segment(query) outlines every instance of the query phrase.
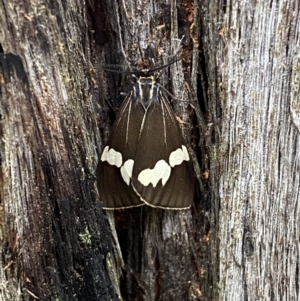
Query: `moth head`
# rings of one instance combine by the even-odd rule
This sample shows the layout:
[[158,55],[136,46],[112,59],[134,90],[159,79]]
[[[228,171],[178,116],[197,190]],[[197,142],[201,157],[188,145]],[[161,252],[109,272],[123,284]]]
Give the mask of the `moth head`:
[[136,82],[133,86],[134,95],[134,99],[145,107],[145,109],[154,102],[157,102],[158,96],[159,87],[155,80],[154,76],[142,76],[138,77]]

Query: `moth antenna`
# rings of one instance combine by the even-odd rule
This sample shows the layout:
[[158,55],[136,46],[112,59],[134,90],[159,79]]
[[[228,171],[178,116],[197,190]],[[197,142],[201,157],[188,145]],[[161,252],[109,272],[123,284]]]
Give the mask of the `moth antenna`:
[[157,82],[155,83],[165,92],[173,99],[171,100],[184,101],[181,99],[177,98],[163,86]]

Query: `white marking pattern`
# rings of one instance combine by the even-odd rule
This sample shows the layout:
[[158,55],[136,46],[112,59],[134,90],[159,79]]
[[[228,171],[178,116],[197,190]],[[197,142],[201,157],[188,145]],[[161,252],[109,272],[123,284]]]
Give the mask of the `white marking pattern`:
[[159,160],[155,165],[153,169],[148,168],[144,170],[141,171],[138,176],[138,180],[142,185],[147,186],[151,183],[155,189],[157,184],[161,179],[162,181],[162,186],[164,186],[168,180],[171,174],[171,167],[182,164],[183,161],[189,161],[189,155],[186,146],[182,145],[181,148],[179,148],[171,153],[169,157],[169,164],[164,160]]
[[184,161],[189,161],[189,156],[187,150],[187,149],[183,144],[182,147],[172,152],[169,157],[169,163],[171,167],[173,167],[177,165],[179,165]]
[[130,179],[132,178],[132,174],[134,162],[134,160],[130,159],[128,159],[120,169],[121,175],[123,179],[129,187],[130,183]]
[[106,146],[104,149],[104,150],[101,157],[101,161],[107,161],[110,165],[114,165],[118,167],[118,168],[121,167],[122,163],[122,154],[119,152],[118,152],[111,148],[109,151],[109,146]]
[[153,169],[148,168],[140,172],[138,176],[138,180],[142,185],[147,186],[151,183],[155,188],[157,184],[161,179],[163,187],[168,180],[170,176],[171,171],[171,167],[163,160],[159,160]]
[[[148,168],[140,172],[138,176],[138,180],[142,185],[147,186],[151,183],[153,186],[155,188],[160,180],[162,181],[162,187],[166,184],[171,174],[171,167],[182,164],[183,161],[189,161],[189,155],[186,147],[183,144],[181,147],[171,153],[169,157],[169,164],[164,160],[159,160],[155,165],[153,169]],[[132,174],[134,163],[134,159],[129,159],[122,165],[122,154],[116,151],[108,146],[106,146],[101,157],[101,161],[106,161],[110,164],[120,168],[120,172],[123,179],[125,183],[129,186]]]

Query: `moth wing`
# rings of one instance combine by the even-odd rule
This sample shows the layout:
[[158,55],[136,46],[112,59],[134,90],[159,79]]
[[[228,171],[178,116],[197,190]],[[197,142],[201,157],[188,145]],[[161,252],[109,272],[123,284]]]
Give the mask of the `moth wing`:
[[106,146],[103,152],[96,171],[97,177],[97,185],[100,201],[102,201],[105,209],[118,209],[134,207],[144,205],[137,194],[133,190],[131,186],[131,178],[134,165],[135,156],[140,126],[142,121],[144,108],[138,103],[134,103],[132,100],[132,94],[130,94],[124,101],[118,113]]
[[143,202],[148,205],[165,209],[182,209],[189,208],[193,199],[194,188],[193,169],[184,142],[181,131],[170,104],[161,93],[160,102],[153,103],[148,107],[140,133],[138,141],[132,177],[132,186],[134,190],[140,197]]

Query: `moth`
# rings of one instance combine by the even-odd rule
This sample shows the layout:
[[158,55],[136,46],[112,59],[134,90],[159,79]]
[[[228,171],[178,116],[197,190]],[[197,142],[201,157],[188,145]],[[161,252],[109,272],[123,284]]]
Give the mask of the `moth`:
[[190,207],[193,200],[194,187],[194,178],[191,160],[176,117],[166,95],[165,89],[160,86],[156,80],[154,73],[158,68],[151,70],[143,70],[135,73],[137,80],[133,85],[132,90],[121,105],[106,145],[103,151],[96,171],[99,196],[104,205],[103,209],[122,209],[146,205],[157,208],[166,209],[186,209]]

